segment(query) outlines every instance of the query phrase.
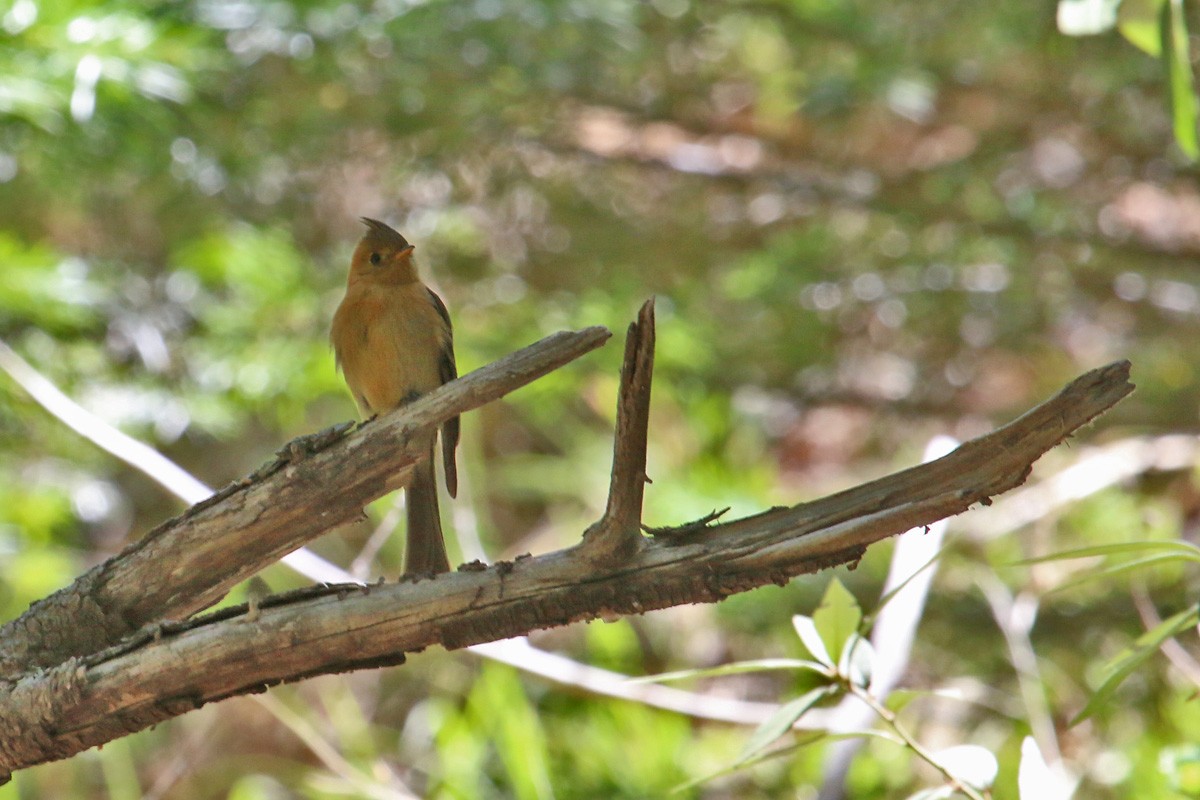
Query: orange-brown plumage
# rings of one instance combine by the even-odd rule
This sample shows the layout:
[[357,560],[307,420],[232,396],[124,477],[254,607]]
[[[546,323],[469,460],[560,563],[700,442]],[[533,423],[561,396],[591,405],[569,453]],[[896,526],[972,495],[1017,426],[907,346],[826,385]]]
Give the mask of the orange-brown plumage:
[[[364,417],[390,411],[456,377],[451,324],[443,302],[419,280],[412,257],[413,247],[397,232],[379,221],[363,218],[369,229],[354,251],[345,295],[335,314],[330,334],[337,362]],[[414,467],[413,479],[407,489],[408,543],[405,572],[413,573],[440,572],[449,570],[439,518],[433,460],[434,439],[430,437],[427,457]],[[456,495],[457,479],[454,453],[459,437],[459,422],[457,417],[442,425],[441,436],[447,489],[452,497]]]

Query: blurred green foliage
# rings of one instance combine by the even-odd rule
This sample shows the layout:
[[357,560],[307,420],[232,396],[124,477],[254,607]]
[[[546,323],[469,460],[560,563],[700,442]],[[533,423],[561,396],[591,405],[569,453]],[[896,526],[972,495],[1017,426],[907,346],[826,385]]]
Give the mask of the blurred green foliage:
[[[462,372],[561,328],[602,323],[621,333],[647,295],[658,296],[659,340],[645,522],[670,525],[731,505],[731,516],[814,497],[916,461],[931,434],[974,435],[1028,407],[1086,368],[1129,357],[1139,390],[1086,438],[1196,431],[1200,377],[1199,199],[1195,170],[1173,143],[1171,88],[1159,64],[1111,35],[1072,40],[1055,31],[1053,8],[978,2],[688,2],[197,0],[149,5],[120,0],[12,0],[0,4],[0,338],[85,407],[166,453],[213,486],[244,475],[288,439],[355,414],[328,352],[327,329],[363,214],[391,221],[416,243],[420,264],[451,308]],[[426,653],[404,668],[274,690],[299,721],[247,699],[222,703],[75,759],[19,773],[0,798],[365,796],[397,779],[432,797],[654,797],[735,759],[750,731],[571,692],[467,656]],[[1069,576],[1052,564],[997,572],[1015,590],[1044,595],[1032,637],[1064,753],[1083,777],[1081,796],[1159,798],[1195,784],[1188,680],[1152,657],[1085,726],[1065,727],[1103,681],[1104,666],[1146,630],[1129,597],[1144,586],[1168,617],[1187,606],[1194,569],[1174,564],[1048,593]],[[1028,729],[1011,660],[975,580],[982,570],[1056,550],[1136,539],[1194,538],[1200,501],[1190,470],[1150,473],[984,546],[965,515],[939,574],[905,684],[919,689],[966,683],[984,698],[945,719],[917,705],[910,722],[917,732],[988,746],[1001,760],[998,791],[1015,786],[1019,746]],[[569,545],[603,507],[620,347],[617,343],[466,419],[462,516],[494,558]],[[0,376],[0,601],[7,619],[179,509],[155,484],[87,444]],[[817,608],[823,576],[697,608],[544,634],[543,645],[630,674],[766,656],[800,656],[788,618]],[[809,796],[823,773],[816,746],[684,792],[695,797]],[[847,776],[853,797],[894,798],[929,781],[890,746],[871,742]],[[712,689],[758,700],[791,700],[803,686],[771,673],[724,679]],[[842,580],[868,612],[888,565],[883,544]],[[348,564],[370,530],[315,544],[324,555]],[[398,536],[376,558],[376,574],[396,574]],[[1038,476],[1067,466],[1078,450],[1048,457]],[[271,571],[275,589],[297,579]]]

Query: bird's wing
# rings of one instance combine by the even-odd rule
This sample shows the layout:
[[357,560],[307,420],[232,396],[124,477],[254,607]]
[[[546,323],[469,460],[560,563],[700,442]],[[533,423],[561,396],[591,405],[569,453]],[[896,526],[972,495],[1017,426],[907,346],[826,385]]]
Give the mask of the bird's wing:
[[[428,290],[429,296],[438,314],[445,323],[446,338],[439,356],[439,372],[443,384],[451,381],[457,378],[457,370],[453,344],[453,333],[451,320],[445,304],[435,292]],[[442,427],[442,442],[444,469],[447,489],[452,498],[457,495],[457,474],[455,454],[460,435],[460,417],[455,416],[444,423]]]

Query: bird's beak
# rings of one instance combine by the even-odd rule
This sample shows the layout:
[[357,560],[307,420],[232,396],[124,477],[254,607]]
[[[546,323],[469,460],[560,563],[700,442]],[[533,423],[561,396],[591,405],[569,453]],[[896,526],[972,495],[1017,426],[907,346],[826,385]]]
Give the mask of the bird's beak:
[[415,247],[411,244],[398,252],[396,258],[399,260],[404,259],[410,257],[415,249]]

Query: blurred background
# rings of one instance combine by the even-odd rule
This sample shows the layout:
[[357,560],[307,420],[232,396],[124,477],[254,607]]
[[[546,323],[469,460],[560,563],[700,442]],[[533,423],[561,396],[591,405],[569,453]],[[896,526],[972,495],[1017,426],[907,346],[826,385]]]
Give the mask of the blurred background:
[[[1092,720],[1067,726],[1095,689],[1102,666],[1154,622],[1195,602],[1191,573],[1171,562],[1060,590],[1080,565],[1011,566],[1014,561],[1084,545],[1196,537],[1200,498],[1193,466],[1200,371],[1200,199],[1195,170],[1175,145],[1163,65],[1114,34],[1069,39],[1055,27],[1055,4],[852,0],[471,0],[86,2],[17,0],[0,4],[0,341],[94,416],[151,445],[215,488],[252,470],[290,438],[356,416],[326,340],[362,215],[386,219],[416,244],[419,265],[452,312],[461,373],[560,329],[605,324],[619,335],[608,347],[464,419],[460,499],[444,506],[455,555],[496,559],[570,546],[604,507],[622,334],[647,296],[658,296],[658,341],[645,522],[673,525],[728,506],[730,517],[813,498],[915,463],[934,434],[970,438],[1014,417],[1084,370],[1128,357],[1138,392],[1035,469],[1034,484],[1092,468],[1092,488],[1008,521],[972,513],[953,521],[902,686],[960,690],[957,701],[913,703],[904,714],[929,745],[983,744],[1000,758],[997,796],[1014,796],[1021,739],[1034,729],[1094,798],[1199,796],[1194,631],[1176,645],[1178,659],[1151,658]],[[702,719],[705,697],[784,703],[798,692],[789,672],[754,673],[685,684],[699,710],[685,715],[603,696],[470,654],[420,653],[402,668],[320,679],[209,707],[70,760],[19,772],[0,798],[25,798],[654,797],[734,762],[754,726]],[[7,620],[186,506],[154,481],[80,437],[0,373],[0,605]],[[701,606],[535,634],[536,647],[629,676],[802,653],[789,617],[812,611],[835,572],[869,612],[876,606],[893,545],[882,542],[858,565]],[[816,797],[827,750],[819,744],[684,790],[682,797]],[[402,557],[393,497],[372,506],[370,523],[313,544],[323,557],[373,578],[396,578]],[[938,778],[893,743],[873,740],[850,766],[844,797],[901,798]],[[1022,662],[1002,598],[1032,603]],[[263,574],[276,592],[308,582],[280,565]],[[1096,473],[1092,445],[1123,454]]]

